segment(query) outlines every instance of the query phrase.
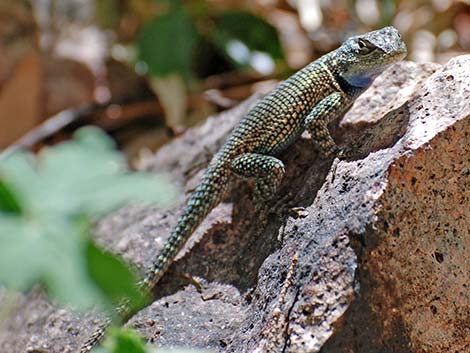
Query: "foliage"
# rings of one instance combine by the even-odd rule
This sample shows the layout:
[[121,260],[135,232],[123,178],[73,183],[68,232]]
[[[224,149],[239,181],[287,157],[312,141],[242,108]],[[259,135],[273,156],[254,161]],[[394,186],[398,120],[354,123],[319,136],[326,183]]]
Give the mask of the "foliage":
[[142,340],[135,331],[127,329],[113,327],[108,329],[106,339],[101,346],[94,349],[92,353],[143,353],[147,352],[144,344]]
[[276,29],[261,18],[253,15],[247,12],[237,11],[227,11],[214,18],[216,26],[212,34],[216,43],[230,56],[230,53],[227,48],[231,41],[240,41],[252,52],[256,51],[266,53],[276,60],[281,60],[283,55]]
[[193,24],[190,18],[184,9],[180,6],[176,6],[167,13],[163,15],[155,17],[144,26],[138,41],[138,46],[141,60],[147,63],[150,73],[156,76],[164,76],[173,73],[177,73],[184,77],[189,77],[191,72],[192,55],[197,39],[197,35]]
[[183,5],[178,0],[168,1],[167,11],[157,15],[143,27],[137,43],[139,59],[146,63],[151,74],[158,76],[163,76],[176,73],[188,79],[194,68],[193,64],[201,59],[197,56],[206,55],[205,51],[196,50],[203,42],[210,44],[235,65],[242,67],[251,66],[250,60],[240,61],[228,48],[233,41],[241,43],[251,52],[259,52],[268,55],[273,61],[281,60],[283,56],[280,42],[277,31],[274,27],[263,19],[248,12],[227,10],[221,11],[209,11],[210,7],[205,5],[205,1],[201,1],[195,6]]
[[97,249],[91,241],[89,234],[92,221],[132,200],[169,204],[174,192],[162,178],[143,173],[131,173],[127,171],[125,158],[114,149],[112,141],[96,128],[83,128],[76,132],[73,140],[42,150],[37,158],[25,153],[20,153],[0,162],[0,283],[16,290],[28,290],[34,283],[41,282],[52,297],[63,303],[71,304],[79,308],[86,308],[99,303],[108,305],[124,297],[128,297],[133,305],[138,305],[143,301],[135,287],[136,276],[115,256]]

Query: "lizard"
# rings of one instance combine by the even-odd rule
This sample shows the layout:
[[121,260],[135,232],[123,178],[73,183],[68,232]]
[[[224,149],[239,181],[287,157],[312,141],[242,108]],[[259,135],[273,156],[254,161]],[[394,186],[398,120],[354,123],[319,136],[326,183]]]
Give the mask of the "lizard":
[[[328,130],[328,125],[338,120],[351,106],[357,97],[369,87],[374,79],[394,63],[403,59],[407,53],[406,46],[397,29],[390,26],[378,30],[351,37],[344,41],[341,46],[312,62],[280,84],[251,108],[231,132],[226,141],[210,162],[199,184],[189,197],[182,215],[139,285],[140,289],[147,292],[156,285],[172,263],[175,257],[195,230],[202,222],[211,210],[221,202],[232,177],[255,178],[256,184],[253,192],[254,204],[259,205],[265,203],[274,196],[282,180],[285,168],[283,162],[278,158],[279,154],[296,140],[306,130],[310,133],[312,141],[321,154],[325,156],[335,155],[341,157],[343,152],[335,143]],[[86,353],[104,333],[104,328],[83,346],[81,353]]]

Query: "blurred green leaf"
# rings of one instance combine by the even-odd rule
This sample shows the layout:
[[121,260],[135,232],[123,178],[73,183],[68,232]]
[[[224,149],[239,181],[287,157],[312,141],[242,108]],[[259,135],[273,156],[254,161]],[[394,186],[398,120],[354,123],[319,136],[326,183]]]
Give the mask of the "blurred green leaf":
[[131,330],[119,330],[114,336],[116,341],[115,346],[112,353],[128,353],[130,352],[135,353],[144,353],[146,352],[144,344],[141,338],[135,331]]
[[247,12],[235,11],[229,11],[221,14],[215,17],[215,25],[212,35],[216,44],[223,49],[226,54],[232,57],[232,59],[241,64],[249,64],[249,61],[243,62],[240,58],[233,55],[230,50],[230,45],[234,43],[242,43],[250,52],[262,52],[269,55],[274,60],[283,59],[283,54],[277,30],[270,24],[263,19]]
[[0,175],[4,182],[10,185],[19,192],[19,201],[25,210],[34,214],[46,214],[55,213],[70,217],[85,214],[95,219],[119,207],[132,200],[155,202],[166,205],[173,199],[174,192],[162,178],[148,173],[128,173],[126,162],[122,155],[112,148],[113,144],[111,140],[96,128],[82,128],[74,136],[74,140],[41,151],[34,167],[29,155],[21,154],[14,155],[0,165]]
[[133,310],[140,307],[145,301],[143,296],[137,288],[135,284],[139,278],[121,261],[113,255],[98,248],[90,241],[87,248],[87,259],[88,271],[96,284],[100,287],[107,297],[117,304],[124,299],[129,300],[129,304]]
[[136,304],[139,300],[134,288],[135,278],[120,261],[109,254],[101,253],[90,245],[89,234],[90,225],[93,220],[131,201],[138,200],[168,204],[174,196],[174,189],[162,179],[148,173],[130,173],[127,169],[125,160],[119,152],[114,149],[114,143],[97,128],[84,128],[77,131],[73,140],[41,151],[36,159],[25,153],[18,153],[0,163],[0,279],[0,283],[17,290],[26,290],[39,281],[43,283],[50,294],[63,303],[70,303],[81,308],[108,302],[122,295],[129,295],[132,302]]
[[186,12],[181,6],[173,5],[166,14],[155,17],[143,27],[137,42],[139,58],[147,64],[150,73],[156,76],[164,76],[172,73],[176,73],[186,78],[190,76],[194,46],[196,45],[198,38],[197,32],[191,19]]
[[104,303],[104,298],[92,282],[86,270],[84,259],[85,251],[84,244],[84,238],[77,227],[61,217],[45,217],[41,219],[27,219],[26,217],[6,215],[2,213],[0,217],[0,282],[10,288],[17,290],[27,290],[35,283],[39,281],[43,283],[50,294],[63,303],[71,303],[79,307],[90,307],[97,303]]
[[107,333],[106,339],[101,346],[97,347],[92,350],[93,353],[146,353],[147,351],[144,343],[142,339],[134,330],[130,329],[125,329],[117,327],[111,327]]
[[21,209],[20,205],[18,201],[14,195],[14,193],[0,178],[0,211],[2,212],[13,213],[21,213]]

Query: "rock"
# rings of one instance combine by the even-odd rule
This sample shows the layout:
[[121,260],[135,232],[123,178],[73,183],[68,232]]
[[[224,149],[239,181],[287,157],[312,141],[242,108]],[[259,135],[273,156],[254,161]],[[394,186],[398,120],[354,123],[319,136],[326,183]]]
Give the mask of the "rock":
[[[459,56],[443,66],[405,62],[392,67],[357,101],[340,126],[331,128],[336,140],[349,151],[347,160],[321,160],[313,150],[307,135],[280,156],[287,166],[286,175],[276,199],[271,202],[268,212],[256,212],[250,200],[250,183],[235,181],[232,194],[208,216],[156,289],[154,303],[134,316],[128,323],[149,339],[152,345],[201,347],[224,352],[317,352],[328,353],[351,352],[469,352],[470,294],[468,283],[470,248],[470,71],[470,56]],[[122,210],[101,221],[96,228],[97,242],[118,253],[141,270],[149,265],[176,222],[184,200],[173,211],[164,211],[134,206]],[[252,101],[189,131],[157,152],[152,171],[166,171],[188,191],[196,185],[204,166]],[[75,342],[76,347],[87,338],[94,324],[79,317],[74,335],[65,330],[62,339]],[[177,273],[186,273],[202,278],[199,289]],[[43,320],[32,324],[42,337],[49,335]],[[0,344],[11,344],[12,334],[0,336]],[[18,309],[15,315],[21,314],[26,322],[29,313]],[[295,218],[290,207],[303,208]],[[8,352],[21,352],[13,348]]]
[[102,320],[95,312],[84,315],[79,315],[68,309],[61,308],[49,301],[43,291],[36,287],[27,295],[13,294],[0,289],[0,314],[2,319],[0,323],[0,353],[74,353],[78,351],[78,345],[93,333],[98,327]]
[[192,346],[192,342],[196,342],[198,347],[212,349],[217,348],[221,349],[226,346],[225,337],[229,337],[233,331],[239,327],[244,313],[243,299],[237,289],[232,286],[210,283],[212,284],[202,283],[201,288],[193,286],[188,286],[174,294],[157,301],[136,315],[129,321],[128,326],[136,327],[143,336],[147,337],[150,342],[155,342],[159,345],[166,346]]
[[470,62],[470,56],[461,56],[454,59],[423,82],[422,86],[418,87],[408,101],[409,121],[405,135],[388,151],[390,158],[380,193],[375,194],[374,218],[361,236],[362,242],[356,249],[359,255],[357,277],[360,288],[357,298],[350,306],[343,320],[343,325],[323,348],[322,352],[470,352],[470,291],[468,287],[470,244],[470,73],[467,68]]

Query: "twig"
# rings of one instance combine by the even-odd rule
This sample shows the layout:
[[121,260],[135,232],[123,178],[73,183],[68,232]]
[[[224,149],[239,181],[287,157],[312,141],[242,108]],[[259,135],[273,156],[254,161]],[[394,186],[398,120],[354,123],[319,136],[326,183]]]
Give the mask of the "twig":
[[4,150],[0,155],[0,161],[8,158],[16,152],[22,149],[29,149],[39,142],[55,133],[85,115],[89,114],[97,109],[101,109],[108,106],[110,104],[93,104],[82,107],[64,110],[46,120]]

